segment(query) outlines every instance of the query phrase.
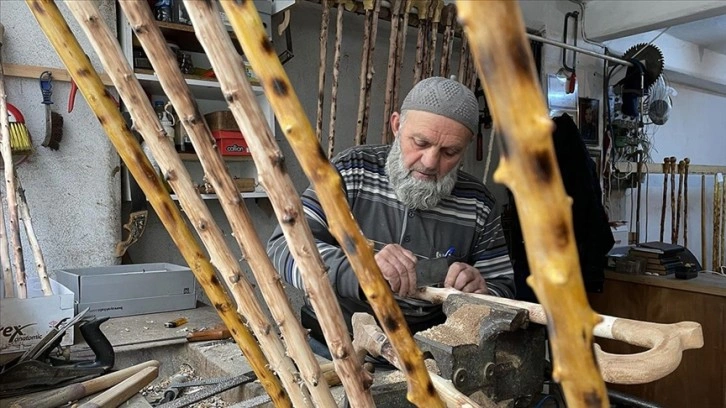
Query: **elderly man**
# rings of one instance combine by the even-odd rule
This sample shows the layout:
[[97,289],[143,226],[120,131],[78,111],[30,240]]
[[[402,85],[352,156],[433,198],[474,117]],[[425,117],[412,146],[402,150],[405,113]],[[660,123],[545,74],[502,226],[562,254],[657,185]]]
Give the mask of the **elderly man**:
[[[445,318],[440,307],[408,298],[418,286],[438,284],[468,292],[514,297],[513,275],[494,199],[481,182],[459,170],[464,153],[477,132],[479,112],[477,100],[471,91],[456,81],[440,77],[432,77],[419,82],[402,102],[401,113],[393,112],[390,123],[396,138],[391,146],[358,146],[340,153],[333,161],[342,178],[348,203],[365,236],[374,243],[375,260],[397,298],[411,330],[415,332],[443,322]],[[358,281],[343,251],[328,230],[328,222],[314,191],[309,187],[303,194],[305,213],[323,261],[329,268],[328,275],[337,295],[349,327],[352,314],[359,311],[372,312],[359,286]],[[302,281],[282,232],[278,226],[268,242],[268,253],[285,281],[302,289]],[[313,337],[323,340],[312,311],[306,305],[302,312],[303,325],[310,329]],[[420,269],[433,260],[438,260],[440,271],[427,271],[425,279]]]

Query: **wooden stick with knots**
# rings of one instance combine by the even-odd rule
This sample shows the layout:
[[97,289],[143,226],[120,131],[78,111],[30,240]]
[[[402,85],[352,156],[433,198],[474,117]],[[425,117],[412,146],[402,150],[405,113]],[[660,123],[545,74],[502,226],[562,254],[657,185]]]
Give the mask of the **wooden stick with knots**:
[[[616,340],[647,349],[645,352],[630,354],[612,354],[604,352],[596,345],[595,352],[600,372],[606,382],[616,384],[642,384],[658,380],[673,372],[680,364],[684,350],[703,348],[703,335],[700,323],[688,321],[671,324],[662,324],[632,320],[604,315],[599,315],[601,322],[596,325],[593,332],[596,337]],[[459,295],[468,296],[528,311],[530,322],[548,326],[549,320],[542,305],[494,296],[464,293],[454,289],[425,287],[417,290],[416,298],[440,304],[450,295]]]
[[332,80],[331,97],[328,138],[328,149],[327,154],[329,159],[332,159],[334,154],[335,138],[335,128],[337,116],[337,105],[338,89],[340,70],[341,48],[343,33],[343,18],[344,6],[343,1],[339,1],[337,5],[336,32],[334,51],[333,76]]
[[394,78],[394,82],[393,95],[391,109],[396,110],[398,106],[398,101],[400,86],[399,87],[401,74],[403,67],[408,29],[409,19],[412,6],[412,0],[400,0],[404,2],[403,9],[403,18],[398,33],[398,43],[396,51],[396,66]]
[[[259,345],[247,328],[244,318],[239,315],[216,274],[215,269],[187,225],[186,219],[168,193],[164,184],[146,157],[135,137],[131,133],[119,111],[115,100],[106,89],[63,17],[54,1],[47,0],[27,1],[30,10],[53,47],[68,70],[112,143],[132,175],[136,179],[159,218],[208,297],[254,370],[262,385],[271,397],[274,404],[280,407],[291,407],[291,402],[279,381],[269,368],[269,364]],[[158,140],[167,140],[160,125],[157,125]],[[95,24],[103,25],[104,18],[97,18]],[[114,31],[109,34],[118,48]],[[153,120],[158,122],[152,110]],[[139,101],[148,99],[144,95]],[[135,78],[133,74],[124,77]],[[81,4],[88,2],[71,2]]]
[[429,24],[428,7],[432,0],[422,0],[416,1],[414,0],[413,2],[418,11],[418,15],[419,23],[417,32],[416,53],[414,68],[414,78],[413,83],[414,85],[422,79],[426,71],[426,67],[425,65],[427,60],[425,56],[427,52],[425,44],[426,35],[426,31]]
[[670,156],[670,184],[671,192],[670,190],[671,210],[671,244],[677,244],[676,221],[676,190],[675,185],[676,161],[676,157]]
[[391,30],[389,38],[389,48],[384,103],[383,122],[383,126],[381,134],[381,144],[388,144],[393,140],[390,128],[390,117],[395,107],[393,106],[394,92],[396,86],[395,79],[395,73],[397,69],[397,58],[398,33],[401,23],[401,7],[404,0],[401,0],[392,2],[391,11]]
[[688,180],[690,159],[685,157],[684,162],[683,190],[683,198],[684,202],[683,209],[683,244],[684,248],[687,248],[688,242]]
[[706,228],[706,175],[702,173],[701,178],[701,242],[701,265],[705,270],[706,264],[706,241],[707,237]]
[[677,196],[676,215],[675,232],[676,240],[675,244],[678,242],[678,238],[680,234],[681,208],[682,199],[683,195],[684,173],[684,168],[685,164],[684,160],[680,160],[677,167],[678,173],[678,191]]
[[433,9],[433,17],[431,18],[430,43],[427,66],[425,76],[429,77],[433,76],[434,67],[436,59],[436,51],[440,21],[444,3],[442,0],[434,0],[431,6]]
[[446,13],[444,34],[442,42],[442,53],[439,68],[439,76],[448,77],[450,68],[451,55],[453,48],[453,43],[456,24],[456,4],[448,4],[445,8]]
[[670,159],[667,157],[665,157],[662,167],[663,179],[662,208],[661,209],[660,230],[659,241],[664,243],[664,229],[666,213],[667,203],[668,177],[670,169]]
[[458,1],[457,5],[460,21],[470,44],[477,70],[482,81],[502,147],[502,158],[493,179],[510,187],[517,202],[525,205],[518,207],[528,260],[532,271],[528,281],[549,316],[548,329],[553,359],[553,378],[562,384],[568,406],[609,407],[606,388],[595,362],[592,349],[592,329],[601,319],[589,306],[585,293],[576,247],[572,221],[571,200],[566,194],[557,164],[551,135],[553,125],[538,82],[536,71],[520,10],[516,2],[502,1]]
[[[423,361],[423,355],[414,342],[401,311],[392,294],[389,285],[383,277],[375,260],[372,248],[356,223],[344,195],[339,174],[320,149],[309,121],[284,69],[269,43],[259,15],[252,2],[239,2],[225,1],[221,4],[247,57],[260,80],[282,130],[312,186],[318,193],[318,198],[327,217],[331,234],[341,245],[359,282],[360,287],[387,334],[405,368],[409,386],[408,399],[416,405],[430,407],[443,407],[443,403],[435,391]],[[352,350],[344,349],[338,345],[331,345],[331,352],[339,358],[345,357],[344,353],[355,354]],[[292,214],[291,221],[295,222],[301,214]],[[309,252],[316,250],[308,248]]]
[[319,53],[318,91],[316,125],[316,135],[322,146],[323,136],[322,132],[323,124],[324,100],[325,92],[325,79],[327,64],[326,65],[328,32],[330,8],[330,0],[321,0],[322,12],[321,21],[321,25],[319,41],[320,46]]
[[34,257],[36,269],[44,296],[51,296],[53,293],[44,257],[36,234],[32,224],[32,220],[30,211],[25,194],[24,190],[19,179],[17,181],[17,192],[19,212],[25,229],[27,239]]
[[367,118],[370,107],[369,102],[371,84],[374,72],[372,64],[377,32],[378,17],[380,9],[381,0],[365,0],[363,3],[365,12],[363,46],[362,48],[360,78],[360,85],[355,138],[354,141],[355,145],[364,145],[367,141]]

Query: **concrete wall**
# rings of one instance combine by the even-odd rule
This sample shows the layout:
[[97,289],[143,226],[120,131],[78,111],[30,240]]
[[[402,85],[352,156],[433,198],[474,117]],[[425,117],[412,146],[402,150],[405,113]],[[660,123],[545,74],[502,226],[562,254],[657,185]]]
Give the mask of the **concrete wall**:
[[[73,113],[67,113],[66,104],[70,88],[69,82],[53,81],[53,109],[64,117],[64,133],[59,152],[41,146],[45,130],[45,112],[38,80],[5,77],[7,100],[22,111],[36,151],[25,161],[17,166],[17,173],[25,189],[34,227],[49,269],[88,267],[113,264],[116,260],[113,256],[113,249],[120,232],[119,159],[79,91]],[[0,6],[0,22],[6,27],[1,59],[5,63],[33,65],[59,68],[64,66],[23,1],[1,1]],[[63,2],[57,2],[59,7],[84,48],[90,49],[88,42]],[[113,0],[103,0],[99,3],[108,24],[115,26],[116,16]],[[30,275],[35,274],[34,259],[23,233],[25,263]],[[94,53],[88,52],[96,69],[101,66]],[[3,185],[3,198],[7,194]]]

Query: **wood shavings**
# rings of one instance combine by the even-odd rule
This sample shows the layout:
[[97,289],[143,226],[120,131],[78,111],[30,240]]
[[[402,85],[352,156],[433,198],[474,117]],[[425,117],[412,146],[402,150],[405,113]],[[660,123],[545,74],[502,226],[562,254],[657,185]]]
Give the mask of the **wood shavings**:
[[471,305],[464,305],[449,316],[445,324],[439,325],[418,333],[420,335],[437,342],[451,346],[459,346],[469,344],[474,345],[478,345],[479,333],[483,316],[487,316],[490,310],[489,306],[469,304]]

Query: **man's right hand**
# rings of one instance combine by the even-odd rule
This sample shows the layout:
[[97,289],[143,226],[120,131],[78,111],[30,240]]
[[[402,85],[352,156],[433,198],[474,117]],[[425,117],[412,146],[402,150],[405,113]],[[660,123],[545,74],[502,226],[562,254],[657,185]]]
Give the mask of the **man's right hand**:
[[413,294],[417,288],[415,267],[417,260],[416,256],[410,251],[397,244],[388,244],[375,254],[375,259],[384,277],[388,282],[394,292],[396,292],[402,297],[407,297]]

